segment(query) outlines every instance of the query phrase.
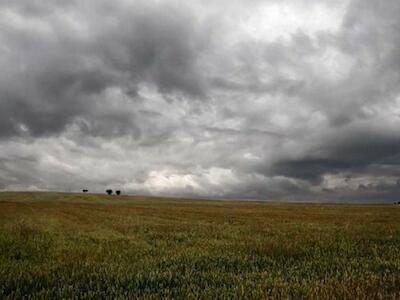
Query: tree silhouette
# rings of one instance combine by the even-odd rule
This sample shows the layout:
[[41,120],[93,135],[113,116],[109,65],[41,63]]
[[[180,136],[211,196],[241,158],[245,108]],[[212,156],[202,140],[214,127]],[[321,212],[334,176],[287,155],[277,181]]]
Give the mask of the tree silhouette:
[[108,195],[111,195],[113,191],[111,190],[113,189],[107,189],[106,192]]
[[116,190],[116,194],[119,195],[121,194],[121,191],[120,190]]

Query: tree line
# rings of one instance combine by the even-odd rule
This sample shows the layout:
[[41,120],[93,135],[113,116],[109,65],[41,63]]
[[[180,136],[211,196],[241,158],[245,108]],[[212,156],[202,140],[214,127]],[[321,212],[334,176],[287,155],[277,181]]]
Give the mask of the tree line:
[[[111,189],[107,189],[106,192],[108,195],[112,195],[113,194],[113,190]],[[121,193],[121,191],[120,190],[116,190],[115,193],[116,195],[120,195]],[[83,189],[82,191],[83,193],[87,193],[88,191],[88,189]]]

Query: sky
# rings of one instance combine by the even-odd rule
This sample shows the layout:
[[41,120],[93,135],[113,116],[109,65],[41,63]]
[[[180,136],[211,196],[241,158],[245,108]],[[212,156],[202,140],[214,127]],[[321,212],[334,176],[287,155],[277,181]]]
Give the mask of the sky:
[[351,201],[384,202],[400,200],[400,4],[397,0],[221,0],[213,1],[113,0],[0,0],[0,190],[23,190],[80,191],[86,187],[92,192],[104,192],[106,188],[120,189],[126,194],[164,195],[185,197],[303,201]]

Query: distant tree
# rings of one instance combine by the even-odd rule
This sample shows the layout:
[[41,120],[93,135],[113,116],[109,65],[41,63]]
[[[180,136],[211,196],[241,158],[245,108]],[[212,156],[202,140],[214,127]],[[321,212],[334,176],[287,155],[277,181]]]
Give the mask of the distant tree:
[[83,189],[82,191],[83,193],[87,193],[88,191],[88,189]]
[[119,195],[121,194],[121,191],[120,190],[116,190],[116,194]]
[[111,195],[113,191],[111,190],[113,189],[107,189],[106,192],[108,195]]

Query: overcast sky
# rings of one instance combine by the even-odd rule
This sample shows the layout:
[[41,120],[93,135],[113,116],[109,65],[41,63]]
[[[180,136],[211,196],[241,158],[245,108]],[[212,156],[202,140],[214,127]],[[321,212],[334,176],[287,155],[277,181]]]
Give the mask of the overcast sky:
[[263,0],[178,1],[90,0],[0,0],[0,190],[40,190],[79,191],[83,188],[102,193],[106,188],[121,189],[123,193],[225,198],[340,201],[400,201],[400,2],[396,0]]

